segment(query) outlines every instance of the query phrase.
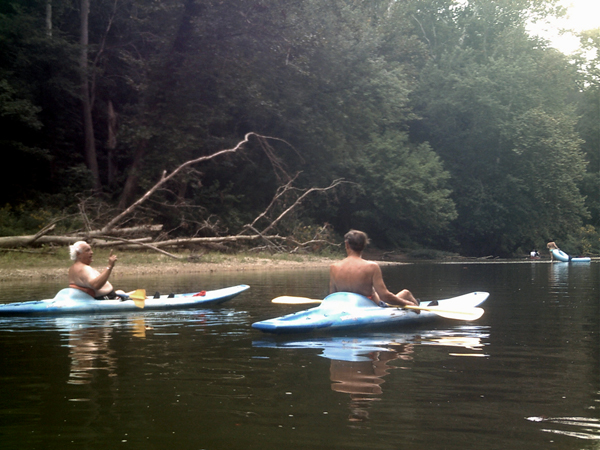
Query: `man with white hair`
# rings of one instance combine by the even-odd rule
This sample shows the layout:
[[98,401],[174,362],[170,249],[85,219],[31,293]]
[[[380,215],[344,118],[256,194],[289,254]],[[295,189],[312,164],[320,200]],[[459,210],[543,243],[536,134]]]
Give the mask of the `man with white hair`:
[[70,246],[70,258],[76,262],[70,268],[68,273],[69,287],[81,290],[87,293],[91,296],[97,299],[113,299],[125,293],[121,291],[115,292],[114,288],[108,280],[112,272],[114,265],[117,260],[117,256],[112,254],[111,250],[106,269],[101,273],[91,267],[90,265],[93,259],[93,252],[90,245],[84,241],[79,241]]

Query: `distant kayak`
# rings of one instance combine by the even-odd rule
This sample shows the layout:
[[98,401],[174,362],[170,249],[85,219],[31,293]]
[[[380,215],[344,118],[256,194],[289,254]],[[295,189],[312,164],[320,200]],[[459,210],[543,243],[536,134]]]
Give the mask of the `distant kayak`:
[[[429,307],[432,311],[421,310],[419,315],[415,311],[394,307],[381,307],[376,305],[368,298],[357,294],[345,292],[339,292],[327,296],[318,307],[254,323],[251,326],[263,332],[274,333],[309,332],[307,331],[352,328],[360,328],[393,324],[404,325],[410,325],[440,319],[440,315],[433,312],[434,308],[443,311],[469,311],[481,304],[488,298],[489,292],[475,292],[448,299],[436,301],[437,305]],[[428,308],[431,302],[421,302],[421,307]]]
[[239,285],[220,289],[181,294],[173,294],[161,295],[157,298],[149,297],[142,301],[143,309],[136,305],[139,301],[118,299],[112,300],[97,300],[79,289],[67,288],[63,289],[52,299],[4,304],[0,304],[0,316],[21,315],[41,315],[82,314],[112,312],[142,311],[147,310],[185,309],[217,305],[225,302],[233,298],[249,288],[249,285]]
[[551,250],[551,251],[555,259],[562,262],[590,262],[592,258],[586,257],[572,257],[562,251],[563,250],[557,249],[556,249]]

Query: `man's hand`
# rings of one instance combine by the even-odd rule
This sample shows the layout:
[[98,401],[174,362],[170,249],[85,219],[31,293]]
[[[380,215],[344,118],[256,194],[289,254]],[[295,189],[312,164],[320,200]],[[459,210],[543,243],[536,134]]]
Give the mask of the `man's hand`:
[[108,266],[111,270],[114,266],[114,265],[118,259],[116,255],[113,255],[113,250],[111,249],[108,261]]

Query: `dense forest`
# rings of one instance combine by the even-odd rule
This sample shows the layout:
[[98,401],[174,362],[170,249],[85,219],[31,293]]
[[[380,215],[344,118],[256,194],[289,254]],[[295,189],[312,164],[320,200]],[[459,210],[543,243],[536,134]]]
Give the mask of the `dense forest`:
[[81,229],[89,219],[101,228],[155,185],[164,173],[170,173],[185,162],[236,146],[250,132],[264,138],[249,138],[242,151],[213,158],[185,169],[119,225],[162,224],[164,237],[233,235],[267,210],[275,219],[277,208],[269,208],[278,192],[287,194],[338,184],[308,197],[278,224],[278,233],[309,241],[317,230],[328,230],[333,239],[353,227],[366,231],[377,246],[389,249],[432,249],[475,256],[524,254],[553,240],[571,254],[600,253],[600,29],[582,32],[580,53],[566,56],[527,31],[527,23],[562,13],[555,0],[7,0],[0,3],[0,144],[9,167],[1,177],[0,236],[34,233],[58,217],[64,230]]

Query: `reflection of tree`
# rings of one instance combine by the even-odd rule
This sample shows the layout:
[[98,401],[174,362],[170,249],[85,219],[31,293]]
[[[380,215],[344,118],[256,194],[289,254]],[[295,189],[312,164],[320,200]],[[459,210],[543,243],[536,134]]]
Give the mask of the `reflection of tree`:
[[383,393],[381,386],[384,382],[383,377],[387,375],[390,370],[398,367],[387,366],[388,362],[399,358],[407,360],[413,359],[410,355],[413,351],[413,346],[408,344],[394,346],[395,351],[376,351],[364,355],[369,360],[353,361],[331,360],[330,371],[330,378],[332,382],[332,390],[338,392],[349,393],[351,401],[349,405],[351,413],[348,419],[353,422],[361,422],[369,419],[368,409],[371,402],[380,400],[377,397]]
[[71,367],[68,384],[89,384],[94,375],[94,371],[99,370],[107,370],[110,376],[115,376],[116,362],[115,351],[109,348],[109,343],[111,339],[112,328],[108,327],[104,328],[86,328],[69,331],[69,355],[71,359]]

